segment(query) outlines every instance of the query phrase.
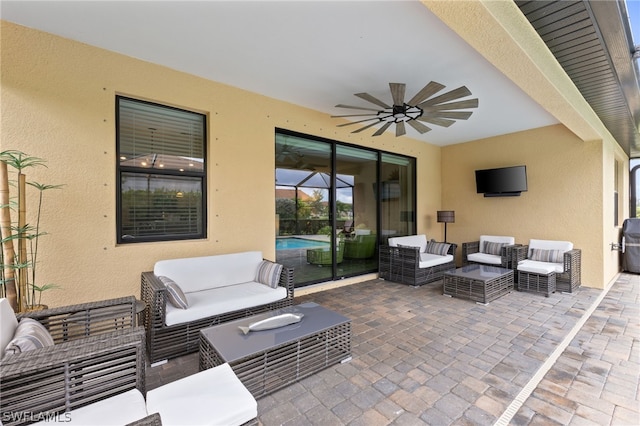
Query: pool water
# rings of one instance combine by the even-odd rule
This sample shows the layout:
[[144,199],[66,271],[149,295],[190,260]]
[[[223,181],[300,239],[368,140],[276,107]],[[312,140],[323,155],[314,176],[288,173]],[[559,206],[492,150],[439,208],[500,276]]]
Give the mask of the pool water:
[[324,247],[328,247],[329,242],[318,241],[314,240],[292,237],[286,238],[276,238],[276,250],[299,249],[313,248]]

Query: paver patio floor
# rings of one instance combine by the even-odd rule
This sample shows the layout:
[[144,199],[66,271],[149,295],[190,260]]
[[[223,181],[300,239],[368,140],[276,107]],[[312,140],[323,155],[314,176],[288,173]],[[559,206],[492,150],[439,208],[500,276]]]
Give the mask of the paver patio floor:
[[[352,319],[352,361],[331,367],[288,387],[258,400],[258,418],[262,425],[458,425],[527,424],[640,425],[640,308],[640,275],[621,274],[602,300],[603,291],[582,286],[573,294],[554,293],[549,297],[515,291],[486,305],[443,296],[441,282],[416,288],[381,280],[374,280],[298,297],[294,303],[313,301]],[[198,355],[191,354],[147,370],[147,390],[198,371]],[[558,359],[548,362],[555,350]],[[562,343],[567,347],[561,352],[557,349]],[[521,395],[530,386],[530,395]],[[596,308],[589,317],[584,314]]]

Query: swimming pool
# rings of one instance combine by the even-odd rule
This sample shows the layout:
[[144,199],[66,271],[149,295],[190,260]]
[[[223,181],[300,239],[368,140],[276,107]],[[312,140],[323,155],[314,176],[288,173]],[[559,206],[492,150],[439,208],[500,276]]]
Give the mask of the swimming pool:
[[276,238],[276,250],[299,249],[325,247],[329,247],[329,242],[326,242],[308,239],[293,237],[288,237],[284,238]]

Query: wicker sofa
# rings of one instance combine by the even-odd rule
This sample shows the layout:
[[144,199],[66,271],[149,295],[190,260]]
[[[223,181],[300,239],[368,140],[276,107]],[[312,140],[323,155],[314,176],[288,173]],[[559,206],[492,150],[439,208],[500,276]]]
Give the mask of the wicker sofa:
[[[258,251],[246,252],[157,261],[153,271],[141,273],[141,297],[148,307],[144,317],[144,324],[147,331],[147,347],[151,363],[157,363],[167,359],[197,351],[199,346],[199,333],[201,329],[224,322],[292,305],[293,301],[293,269],[283,267],[279,277],[273,288],[256,281],[259,268],[263,265],[262,253]],[[167,278],[177,284],[184,293],[188,303],[187,309],[176,308],[169,301],[169,292],[166,284]]]
[[424,234],[389,238],[388,245],[380,245],[379,266],[379,278],[410,285],[417,286],[437,281],[443,278],[444,272],[455,269],[455,256],[457,245],[452,243],[439,243],[434,240],[428,241]]
[[[15,315],[6,299],[0,299],[1,356],[0,369],[0,421],[5,425],[26,424],[92,403],[98,399],[110,397],[132,389],[144,392],[145,350],[144,329],[134,326],[135,297],[127,297],[31,312]],[[10,352],[9,347],[13,342],[19,322],[24,323],[23,318],[31,318],[43,326],[50,335],[54,344],[17,353]]]
[[581,283],[581,250],[573,248],[573,243],[567,241],[545,240],[531,239],[527,245],[515,247],[512,252],[513,262],[517,262],[517,272],[518,278],[516,290],[543,293],[548,296],[556,290],[567,293],[573,292]]

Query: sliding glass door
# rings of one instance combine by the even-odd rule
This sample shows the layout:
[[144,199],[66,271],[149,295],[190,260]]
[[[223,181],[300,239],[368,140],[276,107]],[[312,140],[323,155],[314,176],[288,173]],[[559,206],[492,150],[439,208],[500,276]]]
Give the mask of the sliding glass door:
[[378,245],[385,242],[389,235],[406,235],[415,233],[415,159],[347,145],[282,130],[276,133],[275,144],[276,246],[276,261],[295,269],[295,285],[300,286],[374,272],[378,270]]

